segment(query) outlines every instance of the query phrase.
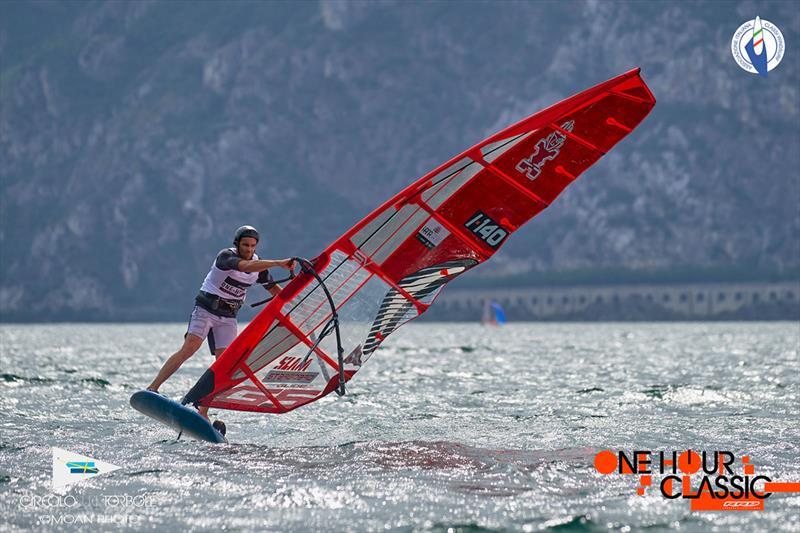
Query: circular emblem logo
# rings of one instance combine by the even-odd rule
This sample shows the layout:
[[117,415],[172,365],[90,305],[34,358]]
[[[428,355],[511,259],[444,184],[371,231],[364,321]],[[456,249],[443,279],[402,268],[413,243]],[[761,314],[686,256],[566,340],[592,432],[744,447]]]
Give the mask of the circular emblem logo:
[[734,34],[731,43],[731,51],[735,60],[740,67],[748,72],[766,77],[768,72],[774,69],[782,60],[785,49],[785,43],[782,33],[773,23],[756,17],[755,19],[746,22],[739,27]]

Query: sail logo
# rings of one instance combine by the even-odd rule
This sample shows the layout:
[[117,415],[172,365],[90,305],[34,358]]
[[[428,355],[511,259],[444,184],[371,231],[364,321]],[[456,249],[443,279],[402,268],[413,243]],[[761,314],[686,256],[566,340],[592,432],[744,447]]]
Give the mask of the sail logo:
[[309,358],[303,359],[299,357],[286,356],[281,359],[275,369],[275,370],[296,371],[302,372],[308,369],[312,362]]
[[94,477],[98,475],[111,472],[119,469],[119,466],[58,448],[53,447],[52,450],[52,488],[54,492],[64,492],[71,485]]
[[282,371],[284,370],[271,370],[264,379],[264,382],[275,383],[298,383],[305,384],[313,382],[319,374],[318,372]]
[[[559,154],[562,147],[567,138],[565,134],[559,131],[555,131],[537,141],[534,152],[530,156],[519,161],[515,169],[527,176],[532,181],[538,178],[541,173],[542,168],[546,162],[555,158]],[[566,132],[572,132],[574,125],[574,119],[563,124],[559,127]]]
[[443,227],[440,223],[432,219],[429,219],[416,235],[416,239],[424,245],[427,249],[432,249],[440,244],[446,237],[450,235],[450,232]]
[[783,57],[785,50],[785,42],[782,34],[778,27],[769,21],[758,17],[742,24],[733,35],[731,43],[731,51],[735,61],[743,70],[767,78],[767,73],[777,67]]

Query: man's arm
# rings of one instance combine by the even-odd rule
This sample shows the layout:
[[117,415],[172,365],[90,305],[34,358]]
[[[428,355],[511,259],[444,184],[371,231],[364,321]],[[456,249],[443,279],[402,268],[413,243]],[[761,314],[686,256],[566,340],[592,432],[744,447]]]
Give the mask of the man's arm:
[[260,273],[256,282],[257,284],[261,284],[269,292],[274,296],[278,294],[282,288],[282,287],[275,282],[268,270]]
[[270,268],[277,267],[285,268],[291,270],[294,262],[292,259],[284,259],[282,260],[239,260],[237,268],[239,271],[252,273],[253,272],[262,272]]

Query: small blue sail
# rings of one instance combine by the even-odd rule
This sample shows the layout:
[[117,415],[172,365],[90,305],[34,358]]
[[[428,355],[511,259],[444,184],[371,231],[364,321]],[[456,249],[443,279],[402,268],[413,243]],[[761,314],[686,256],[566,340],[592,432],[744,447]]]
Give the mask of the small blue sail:
[[501,325],[506,323],[506,318],[505,313],[503,309],[498,302],[492,302],[491,307],[494,313],[495,323]]

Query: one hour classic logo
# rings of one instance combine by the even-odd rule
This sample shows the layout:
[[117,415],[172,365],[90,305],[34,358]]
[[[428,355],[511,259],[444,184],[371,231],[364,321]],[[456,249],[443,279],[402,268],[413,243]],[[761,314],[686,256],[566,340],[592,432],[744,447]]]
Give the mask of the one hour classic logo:
[[743,70],[763,77],[767,77],[768,72],[776,68],[781,61],[785,51],[785,42],[782,34],[778,27],[769,21],[756,16],[753,20],[743,23],[734,33],[731,43],[731,52],[736,62]]

